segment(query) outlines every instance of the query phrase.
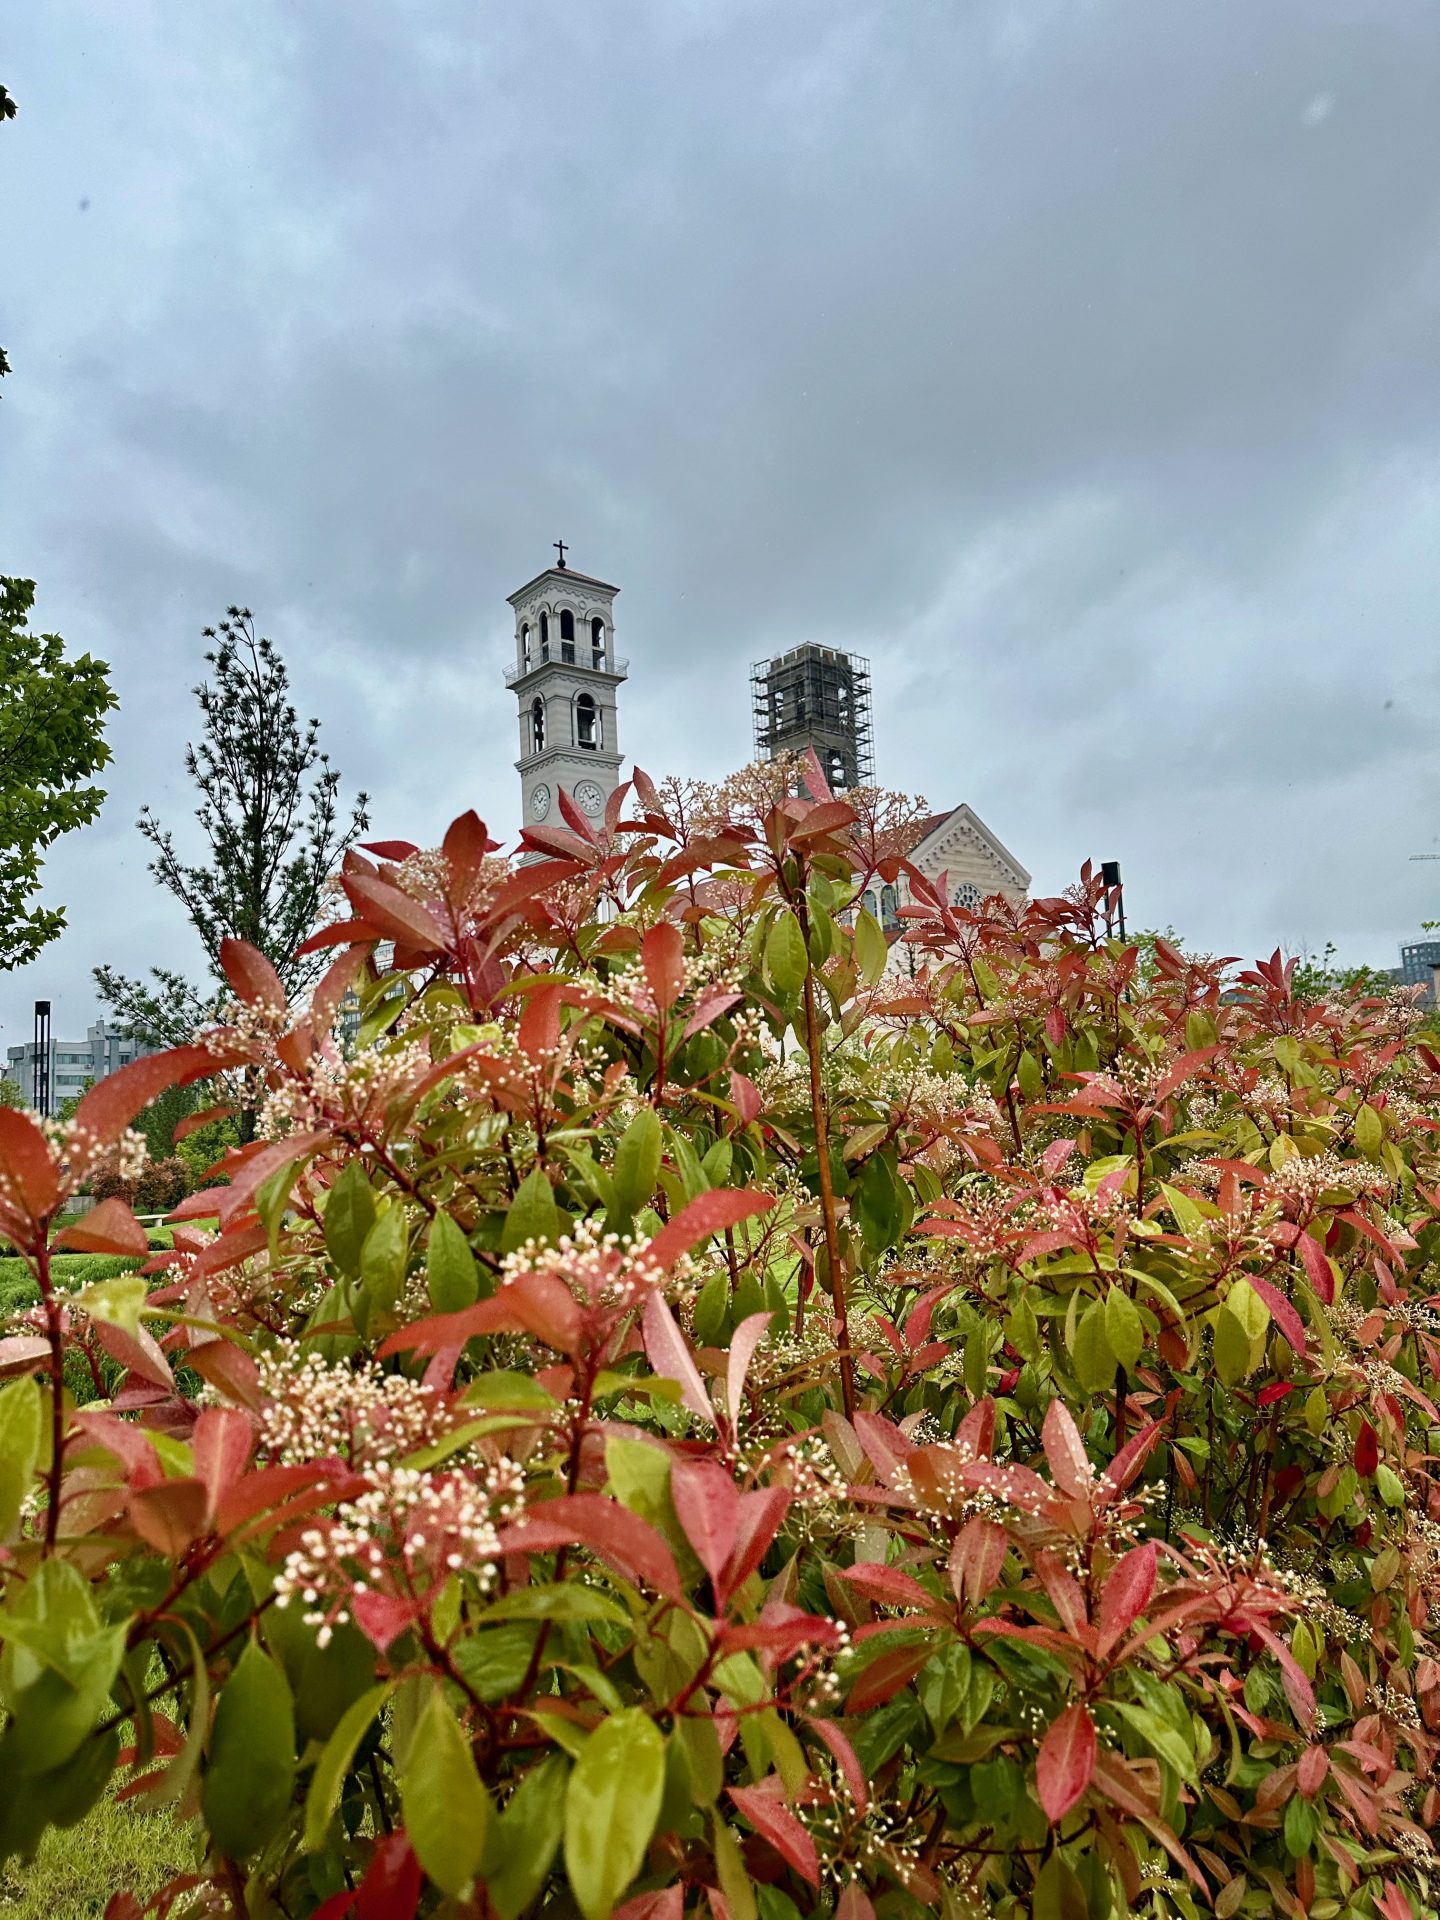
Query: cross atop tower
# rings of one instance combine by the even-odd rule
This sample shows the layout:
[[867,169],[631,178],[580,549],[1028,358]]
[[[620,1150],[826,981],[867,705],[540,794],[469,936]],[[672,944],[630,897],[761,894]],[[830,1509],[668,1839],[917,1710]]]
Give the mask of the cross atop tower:
[[559,570],[566,570],[565,552],[566,548],[566,543],[561,540],[551,544],[556,547],[559,556],[558,563]]

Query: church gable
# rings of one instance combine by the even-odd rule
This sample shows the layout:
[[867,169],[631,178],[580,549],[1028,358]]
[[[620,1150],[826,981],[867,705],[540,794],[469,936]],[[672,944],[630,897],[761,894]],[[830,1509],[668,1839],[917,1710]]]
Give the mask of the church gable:
[[910,854],[911,861],[929,880],[947,874],[952,896],[960,889],[978,887],[980,898],[997,891],[1017,900],[1027,892],[1031,877],[967,803],[963,803],[948,814],[936,817],[925,837]]

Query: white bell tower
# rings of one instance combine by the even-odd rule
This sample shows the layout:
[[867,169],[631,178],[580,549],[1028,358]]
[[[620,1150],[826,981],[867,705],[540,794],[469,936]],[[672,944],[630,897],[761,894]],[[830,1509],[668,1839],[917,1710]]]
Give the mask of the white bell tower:
[[515,765],[521,777],[523,824],[563,823],[557,795],[562,786],[587,816],[598,821],[618,783],[622,757],[618,744],[616,697],[629,665],[615,654],[613,604],[619,588],[571,569],[565,562],[565,542],[556,542],[560,559],[508,598],[516,616],[516,661],[505,677],[519,704],[520,756]]

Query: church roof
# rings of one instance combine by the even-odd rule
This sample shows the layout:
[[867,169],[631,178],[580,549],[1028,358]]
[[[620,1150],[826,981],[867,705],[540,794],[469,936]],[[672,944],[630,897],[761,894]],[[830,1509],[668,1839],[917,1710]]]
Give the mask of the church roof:
[[543,570],[509,597],[507,602],[513,606],[543,580],[552,577],[560,581],[575,581],[587,586],[597,587],[609,594],[617,594],[620,590],[617,586],[584,574],[568,566],[563,568],[553,565]]
[[1015,886],[1024,889],[1029,887],[1031,875],[967,803],[962,803],[949,811],[928,816],[922,823],[922,835],[912,849],[909,858],[919,866],[927,854],[938,854],[948,829],[957,827],[969,830],[986,846],[994,858],[1011,873]]

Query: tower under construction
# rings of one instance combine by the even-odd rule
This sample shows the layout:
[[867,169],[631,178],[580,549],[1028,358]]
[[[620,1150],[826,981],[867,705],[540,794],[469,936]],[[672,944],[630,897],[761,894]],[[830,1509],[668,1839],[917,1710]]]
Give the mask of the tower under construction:
[[756,758],[773,759],[813,747],[832,790],[839,791],[870,783],[873,777],[869,662],[861,656],[815,644],[806,644],[752,665],[751,682]]

